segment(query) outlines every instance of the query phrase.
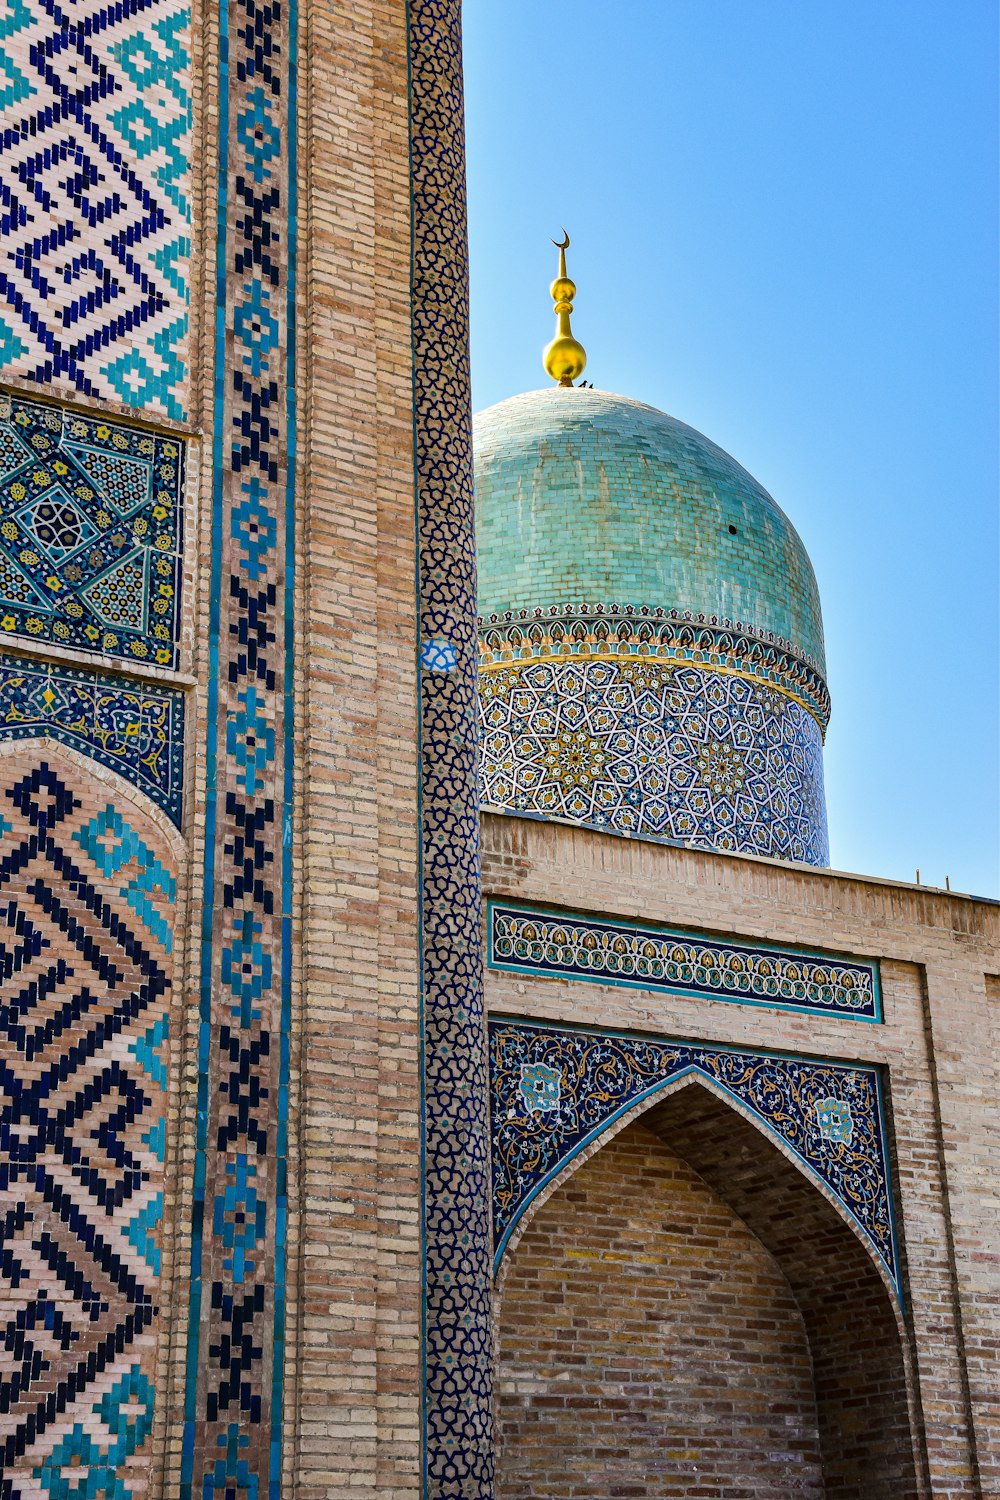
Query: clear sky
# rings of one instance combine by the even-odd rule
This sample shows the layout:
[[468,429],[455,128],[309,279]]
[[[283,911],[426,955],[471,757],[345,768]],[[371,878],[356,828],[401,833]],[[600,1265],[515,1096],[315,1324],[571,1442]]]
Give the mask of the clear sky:
[[579,286],[573,328],[588,350],[588,380],[669,411],[719,442],[770,491],[800,531],[817,571],[824,612],[833,716],[825,751],[833,865],[843,869],[938,885],[985,895],[1000,895],[998,804],[998,560],[997,15],[996,0],[576,0],[465,0],[475,402],[477,408],[546,383],[539,356],[554,327],[547,292],[561,225],[572,235],[569,270]]

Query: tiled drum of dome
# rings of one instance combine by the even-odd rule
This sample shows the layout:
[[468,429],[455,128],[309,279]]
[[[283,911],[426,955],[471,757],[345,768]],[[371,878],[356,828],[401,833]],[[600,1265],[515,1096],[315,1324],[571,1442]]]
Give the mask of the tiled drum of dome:
[[807,708],[769,683],[688,663],[634,655],[624,659],[547,660],[494,668],[481,673],[481,794],[484,805],[526,814],[562,818],[619,834],[646,835],[717,849],[753,853],[821,865],[828,862],[820,723]]
[[829,715],[819,592],[805,546],[789,519],[759,483],[716,443],[670,415],[615,393],[556,387],[509,398],[477,416],[475,425],[482,711],[482,795],[484,804],[530,816],[564,819],[608,831],[819,864],[827,861],[821,742]]
[[37,0],[9,0],[0,26],[2,75],[0,154],[3,244],[0,250],[0,375],[36,382],[66,395],[112,400],[168,419],[184,420],[186,410],[190,235],[189,155],[192,124],[189,45],[190,6],[183,0],[113,3],[102,0],[77,0],[65,7]]
[[0,1260],[0,1466],[3,1496],[135,1500],[152,1494],[150,1439],[154,1409],[164,1206],[174,875],[166,842],[141,809],[107,801],[107,788],[11,746],[0,785],[0,1037],[0,1213],[5,1251]]
[[20,637],[60,648],[83,649],[137,663],[174,667],[177,663],[183,508],[184,443],[179,439],[156,435],[125,424],[0,394],[0,641]]

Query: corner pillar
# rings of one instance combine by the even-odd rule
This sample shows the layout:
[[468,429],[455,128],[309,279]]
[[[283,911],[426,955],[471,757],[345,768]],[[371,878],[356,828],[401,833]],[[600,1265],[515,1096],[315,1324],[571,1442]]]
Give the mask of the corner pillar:
[[425,1322],[424,1483],[426,1496],[486,1500],[493,1495],[492,1361],[488,1127],[477,772],[476,595],[468,320],[468,270],[460,0],[411,0],[409,15],[413,229],[412,306],[419,597],[423,989],[423,1090]]

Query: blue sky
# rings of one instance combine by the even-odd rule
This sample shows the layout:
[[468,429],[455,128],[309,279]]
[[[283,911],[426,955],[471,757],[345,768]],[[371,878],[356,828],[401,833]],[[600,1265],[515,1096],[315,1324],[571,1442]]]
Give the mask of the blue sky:
[[579,285],[573,329],[589,349],[588,380],[667,410],[711,436],[751,471],[793,519],[814,561],[823,602],[833,715],[825,753],[833,864],[840,869],[935,884],[984,895],[1000,895],[998,696],[997,12],[993,0],[637,0],[559,5],[542,0],[465,0],[465,24],[475,407],[545,384],[539,355],[553,328],[547,289],[556,256],[548,242],[565,223],[572,237],[569,271]]

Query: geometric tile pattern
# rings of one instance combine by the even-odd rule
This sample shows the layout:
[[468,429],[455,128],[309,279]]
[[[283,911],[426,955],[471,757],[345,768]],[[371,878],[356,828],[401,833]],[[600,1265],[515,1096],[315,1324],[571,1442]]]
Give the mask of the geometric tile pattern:
[[480,670],[530,661],[615,658],[641,656],[722,669],[778,688],[810,710],[825,733],[830,717],[830,694],[816,664],[784,639],[740,622],[664,607],[582,603],[479,617]]
[[791,1010],[844,1016],[871,1021],[882,1020],[878,965],[756,943],[752,945],[643,924],[603,920],[492,902],[488,903],[487,963],[493,968],[513,972],[585,979],[595,982]]
[[92,670],[56,667],[42,661],[5,655],[0,656],[0,741],[50,737],[72,747],[118,773],[165,811],[175,825],[180,826],[182,813],[185,693],[156,683],[115,677]]
[[62,648],[79,648],[139,663],[176,667],[183,515],[184,443],[122,424],[0,394],[0,630],[7,639],[18,636]]
[[489,1184],[489,1136],[483,988],[482,918],[478,831],[475,554],[468,331],[468,284],[460,5],[457,0],[412,0],[408,8],[410,75],[410,151],[413,239],[411,312],[413,340],[420,637],[422,855],[420,885],[423,963],[424,1496],[491,1500],[494,1490]]
[[3,1496],[129,1500],[148,1493],[161,1253],[171,959],[171,911],[176,891],[173,873],[113,804],[87,820],[70,783],[44,761],[27,771],[22,766],[0,784],[0,1056],[0,1225],[0,1450]]
[[561,818],[616,834],[643,835],[705,848],[750,853],[819,865],[828,864],[821,726],[808,708],[773,685],[718,668],[639,655],[630,657],[533,661],[480,672],[482,805],[528,815]]
[[183,1500],[277,1496],[280,1483],[284,1360],[286,1180],[292,936],[291,868],[294,599],[294,200],[296,176],[295,5],[278,0],[234,0],[221,8],[219,127],[221,134],[214,449],[213,535],[209,613],[208,772],[198,1074],[198,1123],[184,1447],[178,1491]]
[[75,0],[68,8],[38,0],[8,0],[0,68],[0,227],[0,372],[73,395],[113,400],[173,420],[185,419],[191,204],[188,175],[191,122],[189,51],[190,6],[183,0]]
[[[564,1166],[633,1106],[687,1075],[700,1075],[739,1105],[837,1199],[900,1294],[899,1270],[891,1206],[892,1196],[879,1071],[876,1067],[721,1048],[659,1038],[558,1027],[496,1017],[489,1022],[495,1270],[524,1210]],[[548,1090],[557,1100],[553,1107],[538,1108],[523,1080],[540,1069],[550,1077]]]

